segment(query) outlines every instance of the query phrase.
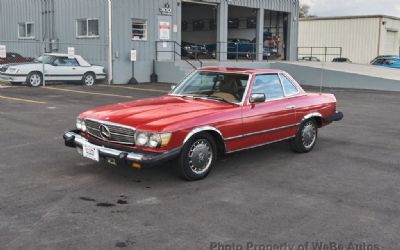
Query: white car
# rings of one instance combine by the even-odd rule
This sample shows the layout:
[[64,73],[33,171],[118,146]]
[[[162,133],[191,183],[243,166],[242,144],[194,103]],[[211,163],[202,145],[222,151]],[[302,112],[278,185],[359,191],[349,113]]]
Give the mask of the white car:
[[40,86],[43,82],[43,67],[44,65],[45,79],[47,81],[80,81],[87,86],[91,86],[95,84],[96,80],[102,80],[106,79],[106,73],[104,67],[91,65],[79,55],[75,55],[73,58],[69,58],[67,54],[57,54],[53,53],[44,55],[36,59],[31,63],[27,63],[3,65],[0,71],[0,80],[7,81],[14,83],[27,83],[29,86],[36,87]]

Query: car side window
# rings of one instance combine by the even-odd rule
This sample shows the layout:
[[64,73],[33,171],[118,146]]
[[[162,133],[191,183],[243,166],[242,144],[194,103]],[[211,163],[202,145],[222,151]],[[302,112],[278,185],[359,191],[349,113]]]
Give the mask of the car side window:
[[54,61],[54,63],[55,65],[60,66],[79,66],[78,61],[77,63],[76,59],[70,59],[66,57],[64,58],[65,57],[60,57],[58,58]]
[[255,77],[252,89],[252,93],[261,93],[265,94],[266,98],[266,100],[272,100],[282,98],[284,97],[284,94],[282,86],[278,75],[276,74],[269,74],[265,75],[259,75]]
[[286,75],[282,74],[281,75],[282,83],[285,90],[286,96],[290,96],[294,95],[298,93],[298,89],[296,87],[292,82],[292,81],[287,78]]

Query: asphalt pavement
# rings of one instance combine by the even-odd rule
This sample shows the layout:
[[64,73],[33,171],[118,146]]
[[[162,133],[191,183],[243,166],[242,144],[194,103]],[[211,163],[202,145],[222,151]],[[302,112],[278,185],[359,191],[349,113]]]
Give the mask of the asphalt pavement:
[[137,170],[100,164],[84,159],[72,149],[64,146],[62,136],[64,131],[74,127],[76,115],[96,106],[162,95],[170,89],[169,85],[157,84],[113,86],[101,85],[90,88],[77,85],[50,85],[45,88],[14,87],[0,83],[0,249],[237,249],[255,246],[248,249],[276,249],[269,246],[282,247],[308,245],[311,250],[316,242],[360,246],[359,250],[380,249],[400,250],[400,93],[355,90],[325,89],[337,96],[339,109],[345,113],[344,120],[322,129],[315,149],[310,154],[294,154],[285,142],[233,154],[221,159],[214,170],[204,181],[187,182],[177,177],[170,163],[148,169]]

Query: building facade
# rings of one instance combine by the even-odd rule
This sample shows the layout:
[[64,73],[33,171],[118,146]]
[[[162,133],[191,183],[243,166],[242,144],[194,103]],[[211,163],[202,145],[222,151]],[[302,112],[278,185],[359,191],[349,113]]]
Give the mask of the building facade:
[[[374,58],[379,55],[399,55],[400,47],[400,18],[380,15],[382,16],[359,16],[337,17],[305,18],[299,20],[299,46],[303,53],[299,52],[300,55],[308,52],[310,47],[314,48],[314,56],[319,58],[321,61],[325,59],[320,47],[340,47],[342,51],[340,56],[348,58],[354,63],[368,64]],[[336,55],[327,55],[328,61],[338,56],[336,51]],[[333,49],[328,50],[333,51]]]
[[[240,53],[252,52],[254,56],[250,59],[260,61],[264,60],[263,53],[267,46],[274,54],[276,60],[297,60],[298,18],[299,4],[298,0],[192,0],[188,1],[178,0],[0,0],[0,45],[7,45],[7,50],[18,52],[26,56],[37,56],[44,52],[66,52],[69,47],[74,47],[76,52],[92,63],[107,67],[110,78],[114,83],[127,83],[133,76],[140,82],[150,81],[154,61],[171,62],[182,61],[183,45],[188,43],[216,48],[213,55],[200,59],[221,62],[230,61],[230,39],[243,39],[254,44],[251,51],[245,51]],[[132,49],[137,53],[132,57]]]

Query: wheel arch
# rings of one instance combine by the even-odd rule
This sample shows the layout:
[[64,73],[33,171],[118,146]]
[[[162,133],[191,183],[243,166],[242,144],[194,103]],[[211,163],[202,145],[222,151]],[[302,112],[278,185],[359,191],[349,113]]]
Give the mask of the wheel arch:
[[301,123],[302,123],[307,120],[312,119],[313,119],[317,122],[317,126],[320,128],[322,127],[323,119],[323,117],[321,113],[317,112],[312,112],[314,113],[310,113],[306,115],[302,118]]
[[86,71],[83,75],[83,77],[88,74],[92,74],[96,79],[96,73],[92,70],[88,70],[90,71]]
[[206,125],[208,126],[203,126],[192,129],[187,135],[184,140],[183,143],[184,144],[188,141],[194,136],[201,133],[207,133],[211,135],[214,138],[217,145],[217,149],[219,153],[225,153],[226,151],[226,147],[224,142],[224,138],[222,132],[216,128],[212,126],[210,126]]

